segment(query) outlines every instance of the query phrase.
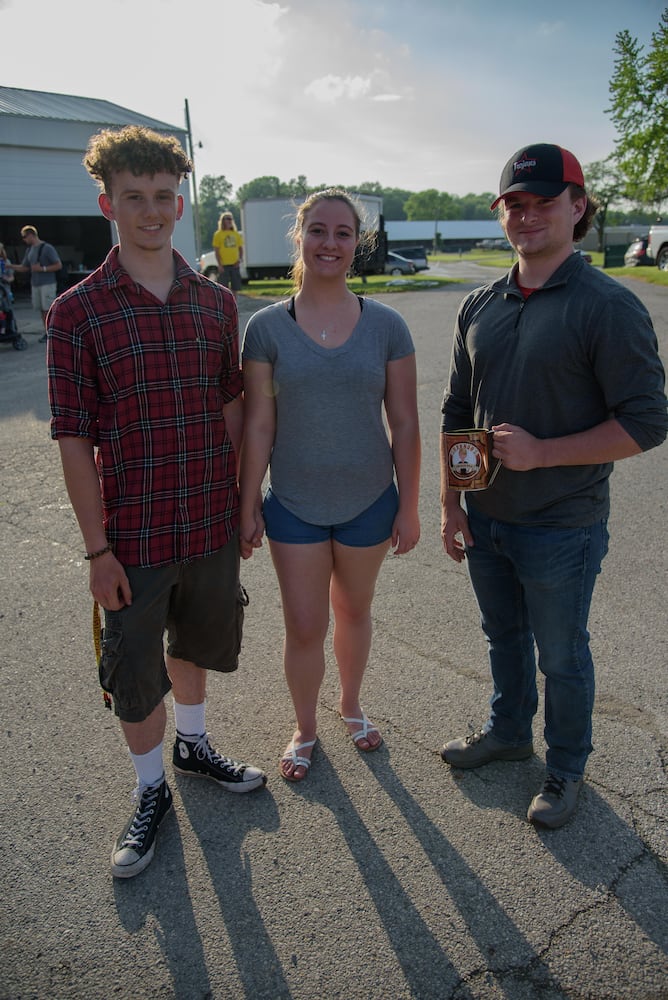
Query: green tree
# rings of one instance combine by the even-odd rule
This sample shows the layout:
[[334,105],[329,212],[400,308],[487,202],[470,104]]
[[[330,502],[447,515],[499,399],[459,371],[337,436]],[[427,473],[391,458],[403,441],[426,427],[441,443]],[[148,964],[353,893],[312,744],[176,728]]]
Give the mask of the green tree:
[[444,192],[439,192],[435,189],[429,189],[424,191],[411,194],[404,204],[404,210],[409,221],[421,221],[454,219],[458,218],[456,203],[452,196]]
[[482,220],[489,221],[494,218],[490,211],[490,207],[496,196],[491,193],[487,192],[482,194],[478,194],[470,193],[459,199],[460,207],[460,218],[464,220]]
[[649,210],[645,210],[635,207],[634,208],[622,209],[611,208],[608,212],[607,219],[607,223],[608,227],[621,226],[635,226],[638,230],[638,236],[649,231],[649,227],[657,221],[656,212]]
[[663,11],[658,29],[652,35],[649,53],[626,29],[616,35],[614,72],[610,83],[611,107],[607,110],[618,132],[615,154],[625,178],[625,194],[628,199],[658,207],[668,196],[668,7]]
[[295,179],[291,179],[286,186],[289,190],[289,197],[306,197],[311,191],[308,185],[306,176],[300,175]]
[[383,199],[383,215],[386,220],[396,221],[405,219],[404,203],[409,197],[411,192],[402,189],[392,188],[384,188],[377,182],[365,181],[358,185],[345,187],[345,190],[352,194],[374,195]]
[[347,187],[346,190],[350,193],[373,195],[382,197],[384,194],[384,190],[378,182],[365,181],[358,185],[351,187]]
[[594,220],[593,226],[597,233],[599,251],[604,250],[604,231],[609,222],[609,209],[613,204],[617,204],[624,199],[626,181],[616,157],[612,155],[605,159],[587,164],[584,168],[584,172],[588,191],[598,202],[599,208]]
[[200,181],[198,193],[199,209],[199,225],[203,252],[211,248],[213,235],[217,228],[219,216],[223,211],[232,210],[238,224],[238,211],[232,201],[232,184],[223,176],[205,175]]
[[275,176],[264,176],[243,184],[236,192],[237,203],[234,210],[236,218],[237,211],[245,200],[252,198],[271,198],[276,197],[300,199],[327,187],[339,187],[352,194],[365,194],[383,197],[383,213],[386,220],[406,220],[405,203],[411,196],[411,192],[403,189],[393,188],[384,188],[377,182],[365,181],[357,185],[322,184],[310,185],[305,175],[300,175],[285,183]]
[[255,179],[248,182],[237,189],[237,199],[240,204],[251,198],[290,197],[292,193],[289,189],[289,185],[280,181],[278,177],[267,175]]
[[381,188],[379,193],[383,196],[383,213],[386,221],[400,221],[406,219],[405,204],[412,192],[406,190],[395,188]]

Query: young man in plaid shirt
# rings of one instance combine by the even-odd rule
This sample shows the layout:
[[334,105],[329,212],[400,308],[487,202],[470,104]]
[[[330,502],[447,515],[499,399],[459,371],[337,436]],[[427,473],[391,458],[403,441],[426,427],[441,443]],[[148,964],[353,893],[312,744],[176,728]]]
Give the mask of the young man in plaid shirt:
[[105,613],[100,672],[101,685],[111,694],[137,775],[136,809],[112,849],[112,873],[118,877],[131,877],[143,870],[153,858],[157,828],[173,803],[163,768],[163,743],[166,725],[165,694],[173,690],[176,731],[172,762],[177,771],[214,780],[229,791],[244,792],[265,786],[265,774],[218,753],[210,746],[205,727],[206,670],[236,670],[243,617],[239,579],[237,458],[242,430],[242,384],[238,361],[238,318],[233,294],[198,275],[172,247],[172,231],[184,208],[178,188],[192,166],[177,140],[135,125],[117,131],[105,130],[91,139],[83,164],[100,185],[99,205],[104,217],[116,224],[119,241],[96,271],[57,300],[49,314],[48,363],[52,437],[58,440],[67,489],[81,530],[90,567],[90,590]]

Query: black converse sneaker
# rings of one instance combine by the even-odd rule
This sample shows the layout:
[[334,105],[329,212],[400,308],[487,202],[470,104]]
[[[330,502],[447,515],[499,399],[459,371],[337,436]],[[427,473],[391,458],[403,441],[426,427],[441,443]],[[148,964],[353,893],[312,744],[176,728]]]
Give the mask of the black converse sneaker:
[[172,795],[165,779],[159,785],[139,787],[135,789],[133,796],[137,803],[135,811],[124,830],[115,843],[111,856],[111,866],[113,875],[120,878],[128,878],[137,875],[148,866],[154,855],[157,830],[162,820],[172,807]]
[[250,765],[239,763],[220,754],[211,747],[206,733],[193,741],[177,733],[173,754],[173,766],[177,772],[197,777],[211,778],[227,790],[237,793],[249,792],[266,784],[266,775],[259,769]]

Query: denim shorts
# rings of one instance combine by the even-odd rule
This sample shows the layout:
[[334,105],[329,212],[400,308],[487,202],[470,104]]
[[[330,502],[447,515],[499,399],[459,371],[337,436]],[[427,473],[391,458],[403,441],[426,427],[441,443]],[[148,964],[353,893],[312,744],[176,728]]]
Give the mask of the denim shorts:
[[263,511],[267,537],[273,541],[291,544],[312,544],[333,540],[350,547],[371,547],[379,544],[391,537],[393,524],[398,510],[398,495],[396,487],[393,482],[374,503],[354,518],[344,523],[325,525],[316,525],[303,521],[284,507],[269,488],[264,498]]
[[165,666],[164,639],[166,633],[168,654],[208,670],[230,672],[237,668],[247,596],[239,584],[239,554],[238,537],[236,532],[227,544],[213,555],[187,562],[153,568],[125,567],[132,591],[132,604],[117,611],[106,611],[99,674],[101,686],[113,696],[114,710],[123,722],[143,722],[172,687]]

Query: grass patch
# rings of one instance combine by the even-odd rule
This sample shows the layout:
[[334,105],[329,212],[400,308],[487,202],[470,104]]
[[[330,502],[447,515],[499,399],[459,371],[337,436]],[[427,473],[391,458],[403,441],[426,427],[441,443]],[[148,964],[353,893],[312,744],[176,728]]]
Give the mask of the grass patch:
[[[458,279],[439,276],[428,277],[424,273],[397,277],[386,275],[369,275],[365,283],[361,278],[352,278],[347,281],[348,286],[354,293],[367,295],[378,294],[413,292],[459,283]],[[264,279],[257,281],[250,281],[242,287],[241,294],[254,298],[271,298],[275,299],[289,296],[293,290],[293,283],[289,280]]]
[[[429,260],[453,263],[460,259],[487,266],[507,269],[516,261],[516,257],[511,251],[473,250],[460,255],[456,253],[446,254],[447,253],[430,254]],[[617,267],[605,269],[606,273],[616,278],[621,277],[634,279],[658,286],[668,287],[668,271],[662,271],[655,267],[645,266],[641,267]],[[592,265],[603,269],[604,253],[591,251]]]
[[455,263],[461,260],[486,266],[509,269],[516,259],[514,252],[506,250],[494,250],[474,249],[460,253],[437,253],[429,255],[428,260],[445,263]]
[[[470,283],[470,279],[460,279],[434,275],[429,272],[422,272],[417,274],[397,277],[386,275],[369,275],[365,283],[361,278],[350,278],[347,285],[354,293],[367,295],[415,292],[466,282]],[[512,251],[473,250],[462,254],[454,253],[444,253],[430,254],[429,259],[435,262],[452,263],[462,260],[490,267],[497,267],[501,270],[508,270],[517,258]],[[255,299],[278,299],[289,296],[293,290],[292,282],[288,280],[263,279],[258,281],[251,281],[242,286],[242,294]],[[660,271],[657,267],[607,268],[606,273],[614,277],[631,278],[658,286],[668,287],[668,271]],[[592,252],[592,266],[603,268],[604,253]]]
[[632,267],[610,268],[606,269],[606,273],[614,277],[632,278],[646,283],[658,286],[668,287],[668,272],[659,270],[657,267]]

